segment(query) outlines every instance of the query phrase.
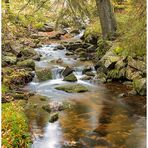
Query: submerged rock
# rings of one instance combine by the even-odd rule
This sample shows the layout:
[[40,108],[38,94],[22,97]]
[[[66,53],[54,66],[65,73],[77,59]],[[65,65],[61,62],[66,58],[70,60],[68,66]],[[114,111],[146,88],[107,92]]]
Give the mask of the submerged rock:
[[70,74],[63,79],[65,81],[73,82],[77,81],[77,77],[72,73]]
[[88,91],[88,90],[85,86],[78,84],[64,84],[66,85],[59,86],[55,88],[55,89],[64,91],[70,93],[79,93]]
[[50,103],[49,102],[50,107],[53,112],[57,111],[61,111],[65,109],[66,109],[67,106],[62,102],[54,101]]
[[44,68],[46,69],[42,69],[36,70],[36,74],[38,79],[40,80],[38,81],[45,81],[51,79],[52,79],[52,74],[51,69]]
[[49,118],[49,122],[52,123],[56,122],[57,121],[59,117],[59,113],[57,111],[56,113],[52,113]]

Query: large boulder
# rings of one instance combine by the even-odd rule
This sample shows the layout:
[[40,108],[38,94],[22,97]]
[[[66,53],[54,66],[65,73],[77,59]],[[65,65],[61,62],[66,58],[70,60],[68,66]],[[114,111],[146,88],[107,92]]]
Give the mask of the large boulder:
[[116,62],[120,60],[120,57],[118,56],[108,56],[106,60],[105,61],[104,66],[109,69],[111,69],[109,68],[113,69],[116,63]]
[[17,62],[17,66],[23,68],[31,68],[33,71],[35,68],[35,63],[32,59],[28,59],[23,61]]
[[64,84],[66,85],[57,86],[55,89],[64,91],[70,93],[79,93],[88,91],[88,90],[85,86],[78,84]]
[[133,87],[136,91],[138,94],[142,95],[146,95],[146,78],[140,78],[142,79],[137,79],[133,80]]
[[65,77],[72,73],[74,70],[68,66],[63,70],[62,74],[64,78]]
[[144,73],[146,73],[146,63],[144,61],[136,60],[131,57],[128,57],[128,65],[131,67],[143,72]]
[[52,79],[52,73],[51,69],[45,68],[43,69],[36,70],[36,74],[38,79],[40,80],[38,81],[45,81],[51,79]]
[[63,79],[65,81],[73,82],[77,81],[77,77],[72,73],[70,74]]
[[10,88],[14,86],[24,85],[29,82],[32,81],[32,80],[34,76],[34,75],[33,73],[28,71],[24,69],[17,69],[13,70],[9,68],[10,69],[9,72],[4,72],[4,74],[3,83],[8,85]]
[[135,68],[133,68],[129,66],[127,66],[126,69],[126,78],[129,80],[139,79],[142,78],[142,72],[134,69]]

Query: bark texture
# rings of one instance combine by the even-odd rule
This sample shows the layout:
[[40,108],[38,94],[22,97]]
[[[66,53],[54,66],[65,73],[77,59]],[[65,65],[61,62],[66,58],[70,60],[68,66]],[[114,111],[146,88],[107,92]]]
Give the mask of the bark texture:
[[115,33],[117,29],[116,18],[115,20],[114,12],[113,12],[110,0],[96,0],[96,3],[99,15],[100,21],[102,32],[103,38],[105,39],[110,38],[115,35]]

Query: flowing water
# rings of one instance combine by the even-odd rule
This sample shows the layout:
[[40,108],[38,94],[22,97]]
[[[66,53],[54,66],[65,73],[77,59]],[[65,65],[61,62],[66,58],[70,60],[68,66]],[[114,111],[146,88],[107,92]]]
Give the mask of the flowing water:
[[[125,90],[125,86],[118,84],[110,84],[106,85],[97,83],[93,80],[88,80],[84,81],[80,79],[83,77],[82,70],[85,65],[92,66],[92,69],[95,73],[92,62],[78,62],[74,56],[65,56],[66,49],[62,50],[54,50],[58,44],[49,44],[51,45],[44,46],[40,48],[34,49],[42,55],[41,61],[36,62],[36,69],[48,67],[52,69],[53,79],[47,81],[39,82],[35,76],[34,80],[28,84],[27,89],[31,91],[36,93],[36,95],[31,97],[28,101],[26,108],[26,114],[28,118],[29,122],[30,129],[33,137],[33,141],[32,148],[63,148],[67,147],[90,148],[106,148],[110,147],[119,148],[145,148],[145,109],[141,107],[145,104],[145,98],[137,96],[133,97],[129,97],[125,99],[120,99],[117,95],[121,92]],[[59,120],[53,123],[48,123],[49,117],[49,113],[48,113],[42,109],[42,105],[53,101],[68,102],[71,107],[65,110],[60,112]],[[57,90],[56,91],[55,87],[63,84],[68,84],[71,83],[78,83],[83,85],[87,87],[90,91],[83,93],[67,93],[63,91]],[[74,75],[75,74],[78,80],[77,82],[69,82],[63,81],[63,76],[62,78],[61,71],[68,65],[75,69]],[[38,95],[47,97],[47,101],[41,101]],[[56,62],[58,60],[63,61],[61,62]],[[133,102],[131,101],[133,98]]]

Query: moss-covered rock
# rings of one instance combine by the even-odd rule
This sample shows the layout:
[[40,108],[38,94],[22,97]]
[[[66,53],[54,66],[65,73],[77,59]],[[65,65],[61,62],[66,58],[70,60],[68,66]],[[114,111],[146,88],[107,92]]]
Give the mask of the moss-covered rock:
[[51,69],[45,68],[46,69],[42,69],[36,70],[36,74],[38,79],[40,80],[38,81],[45,81],[51,79],[52,79],[52,73]]
[[119,74],[119,70],[115,69],[108,71],[107,76],[108,78],[115,79],[119,79],[120,78]]
[[53,113],[52,113],[49,118],[49,122],[52,123],[56,122],[57,121],[59,117],[59,113],[57,112]]
[[7,84],[5,85],[8,86],[11,88],[15,86],[24,85],[29,82],[32,81],[32,80],[34,76],[31,72],[27,71],[24,69],[14,69],[16,70],[12,70],[10,73],[4,72],[3,84]]
[[87,76],[87,75],[83,77],[82,76],[81,80],[89,80],[93,77],[90,76]]
[[74,51],[78,53],[84,51],[86,50],[83,48],[78,48]]
[[31,68],[33,71],[35,68],[35,63],[32,59],[28,59],[23,61],[17,62],[17,66],[23,68]]
[[88,90],[85,86],[78,84],[64,84],[66,85],[59,86],[55,88],[55,89],[64,91],[70,93],[79,93],[88,91]]
[[136,91],[138,94],[142,95],[146,95],[146,78],[140,78],[142,79],[137,79],[133,80],[133,87]]
[[102,72],[101,72],[97,74],[96,79],[97,79],[103,83],[105,83],[107,80],[107,75]]
[[26,49],[22,49],[21,52],[22,56],[29,58],[33,58],[31,57],[36,56],[37,53],[32,49],[24,48]]
[[126,69],[126,78],[129,80],[139,79],[142,78],[142,72],[138,71],[133,68],[129,66],[127,66]]
[[95,74],[94,73],[90,71],[91,72],[86,72],[85,75],[90,76],[95,76]]
[[67,76],[62,80],[66,81],[73,82],[77,81],[77,77],[72,73],[71,74]]
[[2,59],[2,66],[12,65],[16,64],[17,60],[16,56],[3,56]]
[[129,66],[141,71],[144,73],[146,73],[146,63],[144,61],[136,60],[131,57],[128,57],[128,64]]
[[51,112],[51,109],[49,104],[47,105],[43,105],[42,108],[43,109],[49,113]]

